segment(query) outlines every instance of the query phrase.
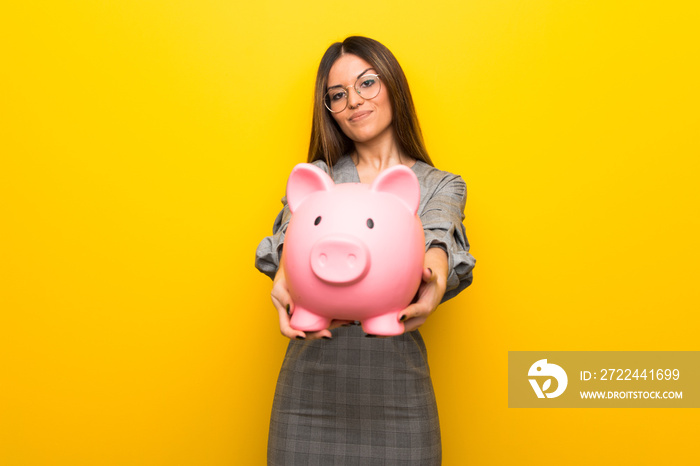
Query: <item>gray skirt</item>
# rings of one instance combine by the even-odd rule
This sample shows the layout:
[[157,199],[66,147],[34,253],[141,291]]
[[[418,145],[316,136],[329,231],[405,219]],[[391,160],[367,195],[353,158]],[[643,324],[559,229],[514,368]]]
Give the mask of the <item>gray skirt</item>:
[[438,413],[423,340],[418,330],[392,338],[367,338],[359,325],[333,329],[333,340],[290,341],[278,379],[272,410],[268,443],[268,465],[362,465],[441,465],[441,441]]

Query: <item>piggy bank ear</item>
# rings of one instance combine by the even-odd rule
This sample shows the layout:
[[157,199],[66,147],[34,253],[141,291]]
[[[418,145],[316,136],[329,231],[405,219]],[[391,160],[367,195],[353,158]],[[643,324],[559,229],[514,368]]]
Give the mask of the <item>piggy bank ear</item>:
[[330,177],[321,169],[311,164],[303,163],[295,166],[291,173],[287,183],[286,193],[288,205],[292,213],[296,210],[306,197],[315,192],[320,191],[327,191],[331,190],[334,184]]
[[403,165],[398,165],[381,172],[374,181],[371,186],[371,190],[377,192],[384,192],[393,194],[400,198],[407,206],[414,215],[417,213],[420,201],[420,186],[417,178],[411,169]]

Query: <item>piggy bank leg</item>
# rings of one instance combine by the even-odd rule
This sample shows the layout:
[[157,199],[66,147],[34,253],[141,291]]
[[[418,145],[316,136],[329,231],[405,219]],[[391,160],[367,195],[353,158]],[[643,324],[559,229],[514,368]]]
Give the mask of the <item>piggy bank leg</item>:
[[322,330],[328,328],[330,325],[331,319],[320,316],[298,306],[296,306],[292,315],[290,322],[291,327],[297,330],[313,332]]
[[399,335],[404,333],[404,324],[398,321],[398,311],[394,311],[383,315],[366,319],[362,321],[362,327],[365,332],[372,335],[391,336]]

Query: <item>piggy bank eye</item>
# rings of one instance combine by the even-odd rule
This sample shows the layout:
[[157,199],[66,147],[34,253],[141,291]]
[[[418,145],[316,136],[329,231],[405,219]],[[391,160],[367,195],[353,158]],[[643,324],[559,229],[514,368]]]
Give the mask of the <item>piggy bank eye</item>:
[[319,216],[315,219],[314,224],[314,225],[318,225],[321,221],[321,216]]
[[370,217],[367,221],[367,227],[371,229],[374,227],[374,223],[372,219]]

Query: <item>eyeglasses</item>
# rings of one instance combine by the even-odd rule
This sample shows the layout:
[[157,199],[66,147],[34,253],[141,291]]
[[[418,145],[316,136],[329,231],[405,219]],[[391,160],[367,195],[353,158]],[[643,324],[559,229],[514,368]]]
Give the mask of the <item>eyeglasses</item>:
[[375,98],[379,94],[381,87],[381,82],[378,74],[366,74],[359,77],[353,85],[345,88],[340,87],[336,87],[328,90],[324,97],[324,103],[326,107],[330,112],[335,113],[341,112],[347,108],[349,96],[348,92],[348,88],[353,87],[357,93],[362,99],[367,100]]

